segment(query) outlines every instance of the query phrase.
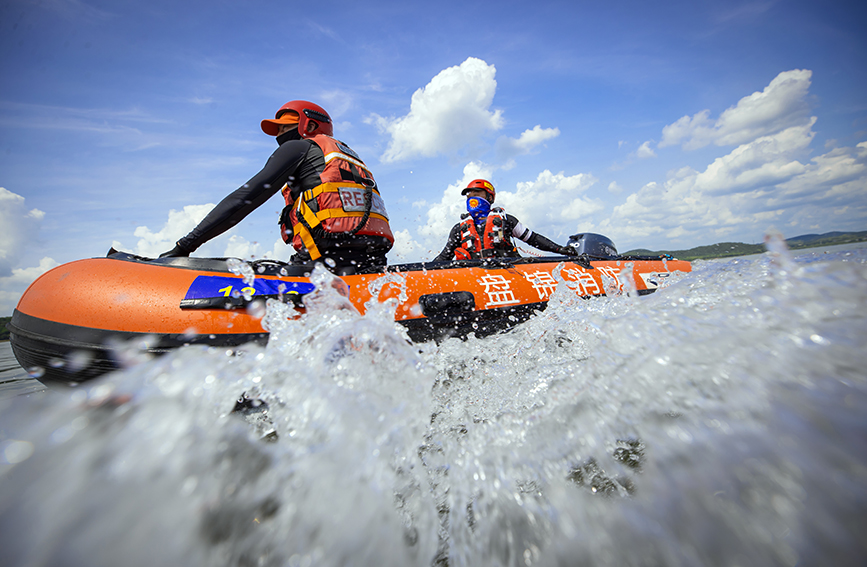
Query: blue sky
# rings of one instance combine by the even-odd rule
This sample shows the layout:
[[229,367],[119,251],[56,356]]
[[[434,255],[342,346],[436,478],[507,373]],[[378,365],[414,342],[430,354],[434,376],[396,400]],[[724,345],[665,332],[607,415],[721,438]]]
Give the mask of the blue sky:
[[[723,241],[759,242],[771,226],[788,236],[867,227],[867,7],[856,2],[579,2],[399,2],[155,1],[8,0],[0,6],[0,315],[9,314],[26,286],[45,269],[80,258],[104,255],[110,246],[150,256],[167,250],[221,199],[254,175],[277,145],[257,125],[289,99],[309,99],[325,107],[335,120],[335,134],[363,157],[378,179],[398,241],[389,258],[392,263],[431,259],[465,206],[458,192],[471,178],[486,177],[497,186],[498,202],[530,228],[562,243],[576,231],[600,232],[612,238],[619,248],[680,249]],[[283,204],[276,195],[235,229],[202,247],[195,255],[288,258],[290,252],[278,239],[276,217]]]

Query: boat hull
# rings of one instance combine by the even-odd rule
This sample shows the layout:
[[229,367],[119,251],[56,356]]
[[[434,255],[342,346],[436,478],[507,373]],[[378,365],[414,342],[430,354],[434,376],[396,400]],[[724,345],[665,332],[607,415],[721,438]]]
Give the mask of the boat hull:
[[[107,257],[81,260],[54,268],[37,279],[22,296],[9,325],[13,350],[20,364],[45,382],[79,383],[119,367],[123,348],[159,353],[190,344],[231,347],[250,342],[267,343],[268,334],[250,303],[264,297],[290,301],[303,313],[303,297],[314,289],[307,266],[296,266],[268,260],[253,262],[255,278],[252,283],[233,271],[226,259],[171,258],[150,259],[114,252]],[[395,316],[413,341],[439,340],[447,336],[485,335],[502,332],[544,309],[560,278],[577,294],[589,298],[626,285],[640,294],[650,293],[674,271],[690,272],[689,262],[643,258],[622,258],[589,262],[565,257],[393,265],[384,273],[343,275],[351,302],[362,314],[373,292],[379,301],[394,297],[398,303]]]

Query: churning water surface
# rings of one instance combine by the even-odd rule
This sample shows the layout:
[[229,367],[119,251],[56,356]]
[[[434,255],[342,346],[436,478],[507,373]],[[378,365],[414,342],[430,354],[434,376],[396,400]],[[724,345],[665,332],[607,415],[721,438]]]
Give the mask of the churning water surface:
[[336,292],[323,291],[300,320],[286,320],[286,305],[271,305],[264,319],[273,334],[268,346],[226,350],[187,347],[70,390],[38,392],[0,399],[0,547],[3,565],[98,566],[504,565],[673,566],[863,565],[867,559],[867,297],[867,248],[791,254],[774,242],[765,255],[694,263],[694,272],[677,276],[650,297],[624,295],[582,300],[559,288],[546,310],[506,335],[412,345],[392,322],[391,305],[381,304],[359,317]]

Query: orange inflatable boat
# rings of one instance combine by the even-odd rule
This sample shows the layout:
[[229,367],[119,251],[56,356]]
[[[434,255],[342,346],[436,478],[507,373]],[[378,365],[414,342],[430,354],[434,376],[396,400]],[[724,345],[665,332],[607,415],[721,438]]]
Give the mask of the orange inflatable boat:
[[[54,268],[37,279],[24,293],[9,324],[12,348],[20,364],[45,381],[76,383],[117,368],[114,352],[123,341],[138,340],[148,352],[158,353],[189,344],[233,346],[252,341],[266,343],[268,335],[261,325],[261,310],[247,308],[258,299],[271,298],[294,302],[299,313],[303,312],[303,297],[315,289],[309,278],[311,268],[269,260],[251,261],[246,279],[236,267],[245,263],[230,259],[176,258],[148,259],[112,250],[107,257],[76,261]],[[404,326],[413,341],[438,340],[448,336],[485,335],[504,331],[544,309],[560,278],[577,294],[586,297],[603,295],[613,287],[633,286],[639,294],[652,293],[673,271],[691,272],[689,262],[657,257],[587,256],[495,259],[393,265],[384,273],[342,275],[341,279],[348,285],[350,301],[362,314],[373,290],[378,288],[379,302],[393,296],[399,300],[394,319]]]

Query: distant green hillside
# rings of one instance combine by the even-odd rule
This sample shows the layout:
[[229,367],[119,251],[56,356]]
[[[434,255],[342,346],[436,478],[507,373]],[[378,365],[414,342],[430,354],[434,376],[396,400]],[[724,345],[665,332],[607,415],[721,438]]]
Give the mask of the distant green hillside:
[[11,317],[0,317],[0,341],[8,341],[10,333],[6,327],[6,323],[8,323],[11,319]]
[[[697,247],[686,250],[668,250],[652,251],[645,249],[637,249],[621,253],[625,255],[654,255],[669,254],[679,259],[690,261],[700,259],[707,259],[739,256],[763,253],[765,249],[764,244],[749,244],[733,242],[725,242],[711,245]],[[798,249],[831,246],[863,241],[867,241],[867,231],[849,233],[839,232],[832,232],[819,235],[815,234],[803,235],[786,239],[786,243],[790,249]]]

